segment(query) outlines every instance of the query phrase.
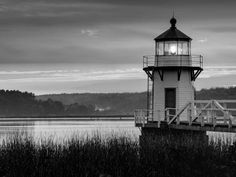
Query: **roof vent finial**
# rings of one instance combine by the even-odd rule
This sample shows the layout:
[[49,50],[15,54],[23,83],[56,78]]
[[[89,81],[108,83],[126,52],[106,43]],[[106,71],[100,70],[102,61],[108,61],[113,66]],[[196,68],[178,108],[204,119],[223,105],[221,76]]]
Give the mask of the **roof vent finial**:
[[174,29],[177,21],[174,16],[174,9],[173,11],[173,15],[170,21],[172,29],[173,27]]

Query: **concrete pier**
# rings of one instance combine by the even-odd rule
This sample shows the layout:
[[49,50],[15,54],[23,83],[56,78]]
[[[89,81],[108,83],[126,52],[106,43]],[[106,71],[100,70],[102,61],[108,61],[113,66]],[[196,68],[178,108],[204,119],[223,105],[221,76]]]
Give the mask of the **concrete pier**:
[[208,136],[206,133],[206,131],[199,131],[187,130],[183,130],[167,128],[160,129],[158,128],[142,128],[142,133],[140,137],[140,145],[150,143],[164,143],[169,141],[174,144],[179,145],[188,145],[192,144],[197,145],[207,145],[208,143]]

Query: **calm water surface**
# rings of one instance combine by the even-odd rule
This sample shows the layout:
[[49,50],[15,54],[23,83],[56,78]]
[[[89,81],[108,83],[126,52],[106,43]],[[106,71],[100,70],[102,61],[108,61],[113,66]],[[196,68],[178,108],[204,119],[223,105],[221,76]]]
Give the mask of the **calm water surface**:
[[[19,134],[23,134],[32,137],[36,142],[40,142],[49,139],[53,141],[53,142],[62,143],[73,138],[84,138],[91,137],[95,135],[99,135],[104,138],[112,136],[127,136],[133,139],[137,139],[141,133],[139,129],[134,126],[134,121],[132,120],[83,120],[79,119],[81,118],[76,118],[72,120],[59,119],[49,120],[40,120],[40,121],[28,118],[29,119],[24,119],[20,118],[13,121],[4,120],[4,121],[0,120],[0,144],[4,140],[8,140],[9,138]],[[224,139],[236,140],[235,134],[229,133],[216,133],[208,132],[209,138],[218,139],[220,138],[226,140]]]
[[12,121],[14,120],[8,121],[0,121],[0,141],[7,139],[14,136],[18,134],[23,134],[32,137],[36,142],[39,141],[49,139],[55,142],[62,142],[66,140],[70,140],[70,139],[75,137],[84,138],[90,137],[96,135],[101,135],[102,137],[119,136],[128,136],[132,138],[137,139],[141,133],[139,129],[134,126],[134,121],[130,120],[80,120],[79,118],[72,120],[51,120],[39,121],[31,119]]

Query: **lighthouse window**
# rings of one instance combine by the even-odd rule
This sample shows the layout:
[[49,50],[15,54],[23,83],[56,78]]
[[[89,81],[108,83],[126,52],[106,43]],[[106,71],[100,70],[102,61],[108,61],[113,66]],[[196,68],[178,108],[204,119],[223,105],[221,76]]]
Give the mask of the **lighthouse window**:
[[189,53],[188,47],[188,43],[186,42],[183,43],[183,49],[182,47],[183,52],[182,55],[188,55]]
[[157,48],[158,46],[157,53],[159,55],[164,55],[164,43],[163,42],[159,42],[158,44],[157,42]]
[[178,42],[178,55],[183,55],[183,42]]
[[177,42],[175,41],[166,41],[164,47],[164,55],[177,55]]
[[177,53],[177,44],[170,44],[170,46],[169,51],[171,55],[176,55]]
[[189,46],[188,42],[180,41],[178,43],[178,55],[189,55]]

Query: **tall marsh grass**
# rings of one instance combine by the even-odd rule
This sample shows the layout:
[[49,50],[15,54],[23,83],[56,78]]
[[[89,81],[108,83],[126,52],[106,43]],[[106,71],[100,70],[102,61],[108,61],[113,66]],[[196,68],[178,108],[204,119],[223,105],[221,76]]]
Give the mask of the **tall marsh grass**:
[[114,177],[147,177],[151,176],[166,177],[236,177],[236,143],[232,145],[220,141],[217,143],[212,142],[207,145],[196,145],[188,141],[182,144],[178,144],[164,138],[162,140],[154,142],[146,141],[144,146],[140,147],[138,140],[127,137],[118,137],[114,136],[110,138],[104,139],[97,135],[90,138],[79,139],[75,138],[68,141],[63,144],[55,144],[52,140],[45,141],[40,144],[36,144],[31,137],[19,135],[12,138],[8,141],[2,143],[0,147],[0,176],[3,177],[103,177],[107,176]]

